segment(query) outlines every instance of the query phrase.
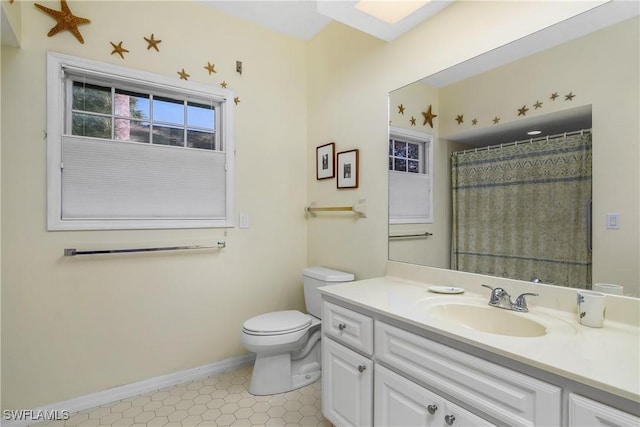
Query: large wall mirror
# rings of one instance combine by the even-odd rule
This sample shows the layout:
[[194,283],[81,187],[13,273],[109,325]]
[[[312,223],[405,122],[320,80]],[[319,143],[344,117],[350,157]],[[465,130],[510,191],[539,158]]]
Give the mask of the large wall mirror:
[[411,263],[571,287],[591,288],[594,283],[604,282],[622,285],[624,295],[640,297],[640,236],[638,230],[640,195],[638,170],[639,148],[639,32],[638,5],[634,2],[612,2],[469,61],[391,92],[389,96],[390,115],[389,156],[389,259]]

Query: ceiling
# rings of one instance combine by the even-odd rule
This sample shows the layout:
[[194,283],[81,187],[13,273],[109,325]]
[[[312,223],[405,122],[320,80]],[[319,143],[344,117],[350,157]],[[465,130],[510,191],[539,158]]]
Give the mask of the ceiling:
[[[386,41],[390,41],[431,17],[451,4],[455,0],[432,0],[410,15],[394,24],[389,24],[354,8],[359,1],[347,0],[198,0],[204,4],[223,12],[305,41],[310,39],[332,21],[337,21]],[[397,0],[389,0],[390,3]]]

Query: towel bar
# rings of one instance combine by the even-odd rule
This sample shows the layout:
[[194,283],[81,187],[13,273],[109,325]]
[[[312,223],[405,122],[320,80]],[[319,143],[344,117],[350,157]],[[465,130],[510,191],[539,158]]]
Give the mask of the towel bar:
[[96,250],[89,250],[81,251],[74,248],[68,248],[64,249],[64,257],[73,256],[84,255],[107,254],[125,253],[146,252],[168,251],[183,250],[206,249],[222,249],[226,247],[226,242],[221,241],[216,244],[218,245],[204,246],[199,245],[179,246],[165,247],[143,248],[118,249]]

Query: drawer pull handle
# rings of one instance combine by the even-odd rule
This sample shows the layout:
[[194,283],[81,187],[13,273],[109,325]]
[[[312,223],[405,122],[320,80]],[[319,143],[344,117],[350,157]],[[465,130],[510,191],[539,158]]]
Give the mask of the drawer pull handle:
[[455,416],[453,415],[446,415],[445,417],[445,421],[447,424],[448,425],[453,425],[453,424],[455,421]]
[[338,329],[341,331],[344,331],[342,330],[346,329],[347,325],[345,323],[341,323],[338,325]]
[[433,404],[432,405],[428,405],[427,408],[428,412],[433,415],[434,414],[435,414],[438,409],[437,405]]
[[364,365],[359,365],[358,368],[357,368],[360,373],[361,373],[366,370],[366,366]]

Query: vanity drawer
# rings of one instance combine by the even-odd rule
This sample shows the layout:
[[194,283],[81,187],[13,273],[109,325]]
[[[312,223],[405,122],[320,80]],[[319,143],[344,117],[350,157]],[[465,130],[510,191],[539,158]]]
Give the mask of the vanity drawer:
[[561,388],[549,384],[452,348],[376,320],[375,352],[376,359],[405,373],[428,386],[459,400],[488,415],[509,425],[528,426],[542,426],[561,425]]
[[323,308],[322,327],[324,333],[332,337],[338,341],[348,345],[368,355],[373,354],[373,320],[372,318],[326,301],[323,301]]

